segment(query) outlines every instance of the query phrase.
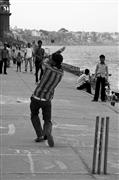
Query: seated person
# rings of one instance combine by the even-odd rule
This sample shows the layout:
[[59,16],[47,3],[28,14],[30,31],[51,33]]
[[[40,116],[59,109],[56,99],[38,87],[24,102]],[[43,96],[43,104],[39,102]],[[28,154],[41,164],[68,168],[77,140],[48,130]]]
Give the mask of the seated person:
[[89,69],[85,69],[85,73],[78,77],[80,78],[77,79],[77,83],[76,87],[79,91],[80,90],[86,89],[86,92],[91,93],[89,94],[93,94],[91,92],[91,88],[90,77],[89,73],[90,73]]

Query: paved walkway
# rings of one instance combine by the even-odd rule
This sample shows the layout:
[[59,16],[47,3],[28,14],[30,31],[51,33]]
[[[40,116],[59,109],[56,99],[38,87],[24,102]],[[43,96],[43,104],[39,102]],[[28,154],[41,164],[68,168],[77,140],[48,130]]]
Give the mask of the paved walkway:
[[[65,72],[63,80],[57,88],[52,103],[53,110],[52,114],[53,128],[53,134],[55,142],[55,147],[53,148],[48,147],[47,142],[37,143],[33,142],[36,137],[30,121],[30,111],[29,109],[30,97],[36,85],[34,84],[35,79],[34,75],[29,72],[25,73],[21,72],[17,73],[15,67],[8,68],[8,75],[0,75],[0,136],[1,174],[1,180],[67,180],[91,180],[96,179],[115,180],[119,178],[119,148],[118,144],[119,140],[118,112],[118,107],[111,107],[108,103],[96,102],[91,102],[93,97],[83,91],[77,91],[75,88],[76,76]],[[109,148],[108,157],[108,175],[92,175],[91,171],[92,169],[92,162],[94,138],[95,122],[96,116],[104,117],[109,116],[110,118]],[[102,172],[103,170],[103,163],[102,165]]]

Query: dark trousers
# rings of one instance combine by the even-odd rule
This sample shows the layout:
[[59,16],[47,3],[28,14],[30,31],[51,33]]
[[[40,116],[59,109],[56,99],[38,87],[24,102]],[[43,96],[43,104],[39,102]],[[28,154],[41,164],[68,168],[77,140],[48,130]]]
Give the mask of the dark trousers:
[[91,94],[91,84],[88,82],[87,82],[83,84],[79,87],[76,88],[79,90],[81,90],[86,89],[86,93],[87,92]]
[[4,74],[8,73],[6,72],[7,68],[7,64],[8,60],[6,57],[5,59],[3,59],[4,70]]
[[[43,72],[42,65],[39,63],[35,62],[35,66],[36,72],[35,73],[36,81],[37,83],[39,79],[40,81],[43,74]],[[38,75],[40,69],[40,77],[38,79]]]
[[97,101],[99,97],[99,94],[101,88],[101,100],[104,101],[105,101],[105,95],[106,97],[105,90],[105,78],[101,77],[97,77],[96,84],[95,92],[94,99],[95,100]]
[[0,62],[0,74],[2,74],[3,61],[1,59]]
[[[31,98],[30,108],[31,112],[31,121],[36,133],[37,137],[40,137],[45,135],[49,136],[47,135],[51,134],[52,129],[51,114],[51,101],[41,101],[36,99],[32,97]],[[42,129],[41,122],[39,116],[39,112],[40,108],[42,110],[42,114],[44,122],[43,128]]]
[[17,72],[19,70],[21,73],[21,62],[17,62]]
[[13,64],[16,64],[16,58],[13,58]]

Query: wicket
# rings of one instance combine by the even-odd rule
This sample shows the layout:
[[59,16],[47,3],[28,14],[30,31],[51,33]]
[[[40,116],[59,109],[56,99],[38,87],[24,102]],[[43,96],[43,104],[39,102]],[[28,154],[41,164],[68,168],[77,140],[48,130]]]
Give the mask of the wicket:
[[[108,145],[109,129],[109,117],[106,117],[106,122],[103,116],[100,121],[99,116],[97,116],[96,119],[95,130],[94,145],[93,156],[92,171],[93,174],[99,174],[101,173],[101,169],[102,153],[104,148],[104,159],[103,174],[107,174],[107,161]],[[105,128],[105,140],[103,144],[103,142],[104,126]],[[96,170],[96,160],[98,161],[97,164],[97,173]],[[100,131],[99,128],[99,124],[100,126]],[[104,143],[104,147],[103,149],[103,145]],[[97,156],[98,154],[98,158]]]

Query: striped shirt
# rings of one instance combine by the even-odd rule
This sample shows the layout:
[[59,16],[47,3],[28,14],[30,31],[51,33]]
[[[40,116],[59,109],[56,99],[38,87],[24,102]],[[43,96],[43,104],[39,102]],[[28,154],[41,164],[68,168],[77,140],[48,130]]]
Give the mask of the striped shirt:
[[86,81],[90,81],[89,75],[83,74],[77,79],[76,87],[79,87],[85,83]]
[[51,67],[50,65],[46,64],[44,64],[45,67],[43,75],[40,82],[36,88],[33,95],[36,97],[38,97],[40,99],[45,99],[49,101],[51,101],[52,100],[54,95],[54,91],[56,87],[61,80],[63,75],[63,71],[62,69],[58,69],[55,67]]

